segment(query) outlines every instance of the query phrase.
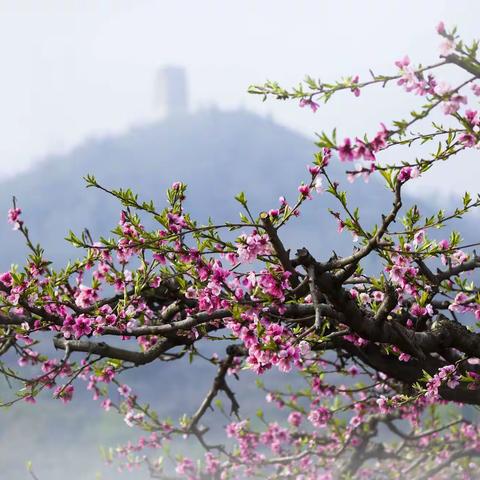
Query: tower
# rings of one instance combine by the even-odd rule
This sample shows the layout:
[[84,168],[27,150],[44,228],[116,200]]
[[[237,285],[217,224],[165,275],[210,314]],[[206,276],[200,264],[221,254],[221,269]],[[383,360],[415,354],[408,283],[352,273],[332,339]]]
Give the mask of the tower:
[[187,90],[185,70],[181,67],[176,67],[170,66],[159,69],[155,82],[155,105],[162,118],[170,116],[185,115],[188,111]]

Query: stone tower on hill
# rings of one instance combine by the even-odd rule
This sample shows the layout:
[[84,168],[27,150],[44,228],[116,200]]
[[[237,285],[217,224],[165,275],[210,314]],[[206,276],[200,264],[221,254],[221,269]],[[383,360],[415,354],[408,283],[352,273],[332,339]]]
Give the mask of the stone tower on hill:
[[184,115],[188,113],[188,96],[185,70],[180,67],[170,67],[159,68],[155,82],[155,105],[161,117],[164,118],[173,116]]

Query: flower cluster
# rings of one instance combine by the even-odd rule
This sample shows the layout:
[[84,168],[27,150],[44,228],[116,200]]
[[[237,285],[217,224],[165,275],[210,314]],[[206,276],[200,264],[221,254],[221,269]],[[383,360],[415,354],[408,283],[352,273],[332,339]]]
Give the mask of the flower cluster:
[[355,139],[355,144],[352,144],[351,138],[345,138],[343,143],[338,146],[338,151],[339,157],[342,162],[348,161],[352,161],[356,159],[362,159],[373,162],[376,160],[375,154],[384,148],[387,144],[389,133],[389,131],[382,122],[380,129],[371,141],[365,141],[358,138]]

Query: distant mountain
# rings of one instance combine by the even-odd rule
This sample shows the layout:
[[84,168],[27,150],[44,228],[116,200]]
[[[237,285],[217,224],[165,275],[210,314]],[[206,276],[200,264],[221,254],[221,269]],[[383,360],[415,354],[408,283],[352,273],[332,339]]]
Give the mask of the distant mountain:
[[[112,188],[129,187],[146,199],[152,199],[161,207],[165,197],[165,189],[176,179],[189,184],[188,206],[198,219],[206,221],[210,215],[218,221],[238,219],[239,206],[232,196],[244,189],[254,209],[259,210],[273,208],[278,205],[278,196],[285,195],[292,200],[297,196],[297,186],[309,177],[305,167],[311,160],[315,147],[312,141],[269,120],[244,111],[228,112],[210,110],[187,116],[178,116],[156,123],[136,128],[121,136],[90,140],[67,155],[48,157],[31,170],[1,184],[0,191],[0,211],[6,211],[10,207],[12,194],[17,197],[34,241],[40,241],[51,259],[62,262],[68,257],[78,255],[63,240],[70,228],[80,233],[86,226],[94,236],[108,233],[119,219],[120,204],[100,191],[86,191],[82,177],[89,173],[94,174],[100,183]],[[295,221],[295,231],[309,234],[305,238],[295,233],[288,235],[319,247],[318,241],[311,238],[314,233],[321,236],[322,251],[331,239],[336,246],[340,238],[332,230],[333,220],[325,216],[324,203],[332,202],[324,196],[307,205],[304,221]],[[0,267],[5,268],[13,262],[23,262],[25,252],[18,234],[12,233],[10,225],[0,222],[0,241],[2,245]],[[352,188],[356,197],[367,195],[366,209],[377,215],[379,205],[389,206],[390,199],[383,187],[367,188],[360,179]],[[332,170],[340,174],[340,168],[333,164]],[[346,183],[342,173],[341,180]]]
[[[68,154],[46,158],[33,169],[0,185],[0,211],[6,212],[11,204],[11,196],[16,195],[34,241],[39,241],[46,249],[46,256],[59,264],[79,254],[63,240],[69,229],[80,232],[87,226],[94,238],[108,233],[119,220],[120,204],[98,190],[85,191],[83,177],[88,173],[94,174],[100,183],[110,188],[129,187],[147,201],[151,199],[162,209],[166,188],[177,179],[189,184],[187,206],[197,220],[206,222],[209,216],[218,222],[238,220],[239,205],[232,197],[243,189],[254,211],[268,210],[278,205],[278,197],[283,194],[292,201],[296,198],[298,184],[310,177],[305,166],[311,162],[315,147],[312,141],[269,120],[244,111],[226,112],[211,110],[188,116],[173,117],[160,122],[135,128],[123,135],[88,141]],[[91,402],[82,396],[70,407],[64,407],[56,401],[47,402],[40,408],[22,406],[20,416],[14,409],[6,415],[0,411],[0,462],[5,478],[19,479],[28,478],[24,468],[24,461],[32,458],[40,479],[56,480],[68,477],[72,480],[93,480],[100,467],[96,444],[116,443],[114,438],[125,439],[127,432],[92,409]],[[160,413],[174,416],[193,410],[204,393],[212,376],[211,367],[200,364],[186,368],[162,364],[160,370],[157,364],[132,372],[129,381],[159,407]],[[288,248],[306,247],[327,259],[334,248],[338,254],[350,253],[353,245],[350,234],[337,235],[335,222],[327,212],[327,207],[339,209],[326,194],[307,203],[301,217],[287,227],[284,236]],[[355,204],[360,204],[363,223],[370,227],[391,207],[391,197],[384,187],[373,180],[368,186],[359,179],[353,186],[346,183],[342,165],[332,161],[330,173],[339,180]],[[23,263],[26,251],[21,238],[6,222],[0,222],[0,242],[2,249],[0,268],[7,269],[11,263]],[[242,386],[240,397],[254,406],[257,396],[252,393],[251,386]],[[66,463],[55,463],[49,455],[59,454]],[[7,394],[8,388],[0,383],[0,397]],[[102,478],[116,478],[114,471],[106,472]],[[139,474],[133,478],[146,478]]]

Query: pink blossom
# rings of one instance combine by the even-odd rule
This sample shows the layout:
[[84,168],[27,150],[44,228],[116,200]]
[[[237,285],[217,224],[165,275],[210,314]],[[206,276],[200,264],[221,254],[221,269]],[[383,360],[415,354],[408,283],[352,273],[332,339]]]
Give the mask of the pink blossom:
[[423,307],[418,304],[419,303],[414,303],[409,310],[410,314],[416,317],[431,316],[433,313],[433,309],[431,304],[426,305],[428,306]]
[[0,282],[2,282],[5,286],[10,287],[13,285],[13,278],[10,272],[6,272],[1,274],[0,275]]
[[363,292],[359,294],[359,297],[360,303],[365,304],[369,304],[371,301],[370,297],[368,293]]
[[452,87],[447,82],[441,81],[436,87],[434,92],[435,94],[440,96],[444,96],[450,93],[452,89]]
[[283,278],[279,279],[270,272],[266,270],[262,270],[258,278],[258,284],[261,288],[263,292],[281,301],[285,300],[284,299],[284,291],[288,286],[288,282],[287,282],[290,272],[283,272]]
[[389,136],[390,132],[382,122],[381,125],[381,130],[378,131],[375,136],[371,143],[373,150],[376,152],[385,147]]
[[362,416],[358,415],[356,415],[350,419],[349,423],[353,428],[357,428],[362,422]]
[[306,341],[302,340],[298,345],[299,350],[302,355],[304,355],[304,356],[309,354],[311,350],[310,344]]
[[399,182],[404,182],[410,179],[417,178],[419,175],[419,171],[417,167],[403,167],[400,171],[397,178]]
[[480,85],[475,83],[471,85],[471,88],[475,96],[480,96]]
[[302,420],[302,416],[303,417],[301,413],[297,411],[296,411],[289,413],[288,420],[289,424],[293,426],[298,428]]
[[359,371],[359,370],[356,365],[352,365],[352,366],[348,368],[348,373],[353,376],[354,376],[358,375]]
[[391,412],[392,410],[390,399],[383,395],[380,395],[380,396],[376,401],[378,407],[381,414],[387,414]]
[[383,301],[384,297],[384,293],[380,291],[374,291],[372,295],[374,301],[379,303]]
[[313,410],[309,413],[308,418],[311,423],[317,428],[321,428],[326,426],[331,417],[331,413],[327,408],[323,407],[318,408]]
[[448,100],[444,102],[442,107],[445,115],[450,115],[456,113],[460,108],[462,104],[467,104],[467,98],[464,96],[458,94],[454,94]]
[[410,355],[406,353],[402,352],[399,356],[399,361],[407,362],[411,359],[411,355]]
[[322,167],[327,167],[331,158],[332,153],[330,148],[328,148],[324,147],[322,153]]
[[480,125],[480,119],[478,116],[478,112],[475,110],[466,109],[465,114],[465,118],[467,119],[471,126],[476,126]]
[[398,265],[394,265],[390,270],[389,274],[392,281],[396,283],[400,283],[402,281],[405,274],[405,269],[402,267]]
[[125,414],[124,419],[125,423],[130,427],[133,427],[134,424],[142,421],[144,417],[144,413],[142,412],[136,413],[132,410],[130,410]]
[[106,383],[111,383],[115,376],[115,371],[113,367],[109,366],[103,370],[103,371],[99,378],[99,381],[102,381]]
[[447,365],[440,368],[437,373],[432,378],[428,380],[427,385],[427,390],[425,394],[426,398],[438,399],[438,391],[442,383],[447,383],[448,388],[455,388],[459,383],[459,376],[455,373],[457,368],[453,365]]
[[73,397],[74,387],[73,385],[67,385],[66,387],[64,386],[60,386],[55,389],[54,394],[53,394],[55,398],[59,398],[63,403],[67,403],[71,401]]
[[66,338],[71,338],[71,337],[74,333],[75,319],[71,316],[73,315],[66,315],[63,321],[63,326],[62,326],[61,331],[63,334],[65,339]]
[[462,292],[460,292],[456,294],[454,301],[450,304],[448,308],[452,311],[456,311],[461,313],[465,313],[469,311],[470,310],[470,306],[468,304],[468,299],[469,299],[468,295]]
[[261,235],[255,231],[248,235],[242,234],[237,243],[237,250],[238,260],[242,263],[250,263],[256,260],[259,255],[267,255],[271,254],[271,248],[267,234]]
[[319,194],[323,192],[324,191],[322,178],[321,177],[317,177],[314,182],[314,187],[317,193]]
[[89,306],[93,305],[98,298],[98,291],[90,287],[80,284],[78,289],[75,294],[75,303],[78,307],[85,308],[89,307]]
[[354,158],[354,150],[351,145],[351,141],[349,138],[345,138],[343,144],[338,147],[339,157],[342,162],[348,161],[352,161]]
[[467,261],[469,257],[466,253],[461,250],[456,250],[450,257],[451,263],[452,261],[452,266],[457,266],[462,264],[466,261]]
[[193,474],[195,473],[195,466],[192,460],[191,460],[187,458],[183,458],[177,465],[175,471],[180,475],[186,475],[189,477]]
[[408,55],[405,55],[402,59],[395,61],[395,65],[399,68],[402,69],[406,67],[410,64],[410,60]]
[[183,216],[173,213],[168,213],[167,216],[168,223],[169,229],[172,233],[179,233],[182,229],[186,227],[187,225]]
[[319,107],[319,104],[315,102],[311,99],[307,99],[303,98],[301,100],[300,98],[299,106],[302,108],[306,106],[309,106],[312,110],[315,113]]
[[438,242],[438,247],[441,249],[445,250],[450,248],[450,244],[448,240],[444,239]]
[[425,239],[425,232],[422,228],[421,230],[418,230],[414,235],[413,244],[415,245],[419,245],[423,243]]
[[310,187],[307,185],[301,184],[298,188],[299,193],[304,197],[310,199],[312,198],[310,194]]
[[356,140],[356,148],[353,153],[354,158],[358,159],[363,157],[366,160],[371,161],[375,161],[375,156],[373,152],[368,145],[357,137]]
[[73,331],[77,339],[84,335],[90,335],[92,332],[92,319],[82,314],[77,317],[73,326]]
[[22,211],[20,208],[12,208],[8,210],[8,222],[13,225],[13,230],[18,230],[21,226],[23,223],[19,218]]
[[210,452],[206,452],[205,455],[205,470],[207,474],[214,476],[218,471],[220,467],[220,461]]
[[156,260],[159,264],[164,265],[166,264],[166,258],[164,254],[158,252],[154,252],[152,256],[154,260]]
[[459,141],[464,144],[467,148],[471,148],[475,146],[476,144],[476,138],[473,134],[469,133],[464,133],[459,136]]
[[130,387],[128,385],[124,384],[123,384],[119,386],[117,390],[121,396],[126,398],[129,397],[132,391]]
[[449,56],[454,50],[455,46],[454,41],[449,38],[445,38],[441,43],[439,47],[440,55],[440,56],[445,57]]
[[34,396],[32,395],[26,395],[23,399],[24,401],[30,404],[35,404],[36,402],[36,400]]
[[351,92],[357,97],[359,97],[361,92],[360,88],[357,86],[359,82],[359,77],[357,74],[352,80],[351,82],[353,86],[352,85]]

